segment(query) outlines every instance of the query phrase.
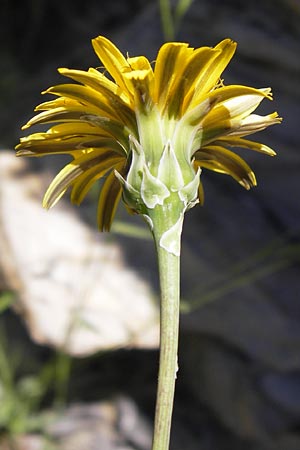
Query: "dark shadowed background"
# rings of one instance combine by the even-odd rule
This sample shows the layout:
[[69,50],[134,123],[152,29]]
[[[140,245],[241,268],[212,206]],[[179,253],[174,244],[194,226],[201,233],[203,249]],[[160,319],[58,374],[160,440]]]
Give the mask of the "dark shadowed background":
[[[284,119],[283,124],[272,127],[252,139],[269,144],[279,155],[274,159],[252,152],[240,152],[257,174],[258,187],[248,193],[230,178],[204,171],[202,176],[206,197],[204,207],[194,208],[186,217],[183,238],[182,281],[182,307],[179,367],[171,449],[202,450],[300,450],[300,284],[299,280],[300,230],[300,154],[298,133],[300,125],[300,0],[195,0],[181,23],[177,39],[188,42],[193,46],[214,45],[227,36],[238,42],[237,53],[224,74],[225,84],[242,84],[258,87],[272,87],[274,98],[272,103],[265,100],[259,111],[263,113],[277,111]],[[149,0],[91,0],[87,2],[75,0],[2,0],[0,8],[0,144],[2,148],[13,148],[21,134],[19,127],[31,117],[34,106],[42,101],[39,91],[65,80],[56,73],[57,66],[84,69],[99,64],[89,41],[100,34],[112,39],[121,50],[132,55],[144,54],[150,59],[154,59],[157,49],[164,41],[156,2]],[[136,423],[131,432],[121,433],[117,444],[94,445],[93,449],[109,450],[118,449],[147,450],[151,428],[154,404],[157,366],[157,351],[141,350],[120,350],[74,362],[73,375],[70,382],[69,403],[103,399],[109,401],[115,394],[121,398],[120,417],[126,419],[133,404],[137,406],[143,418],[142,426],[137,412]],[[128,263],[156,287],[155,254],[150,242],[113,234],[112,239],[122,246]],[[35,355],[41,364],[49,357],[50,349],[37,347],[29,341],[18,317],[8,313],[9,335],[13,342]],[[34,170],[57,169],[58,160],[48,159],[30,162]],[[84,219],[94,227],[93,207],[89,204],[82,212]],[[119,218],[128,220],[121,206]],[[139,218],[133,217],[130,222],[140,224]]]

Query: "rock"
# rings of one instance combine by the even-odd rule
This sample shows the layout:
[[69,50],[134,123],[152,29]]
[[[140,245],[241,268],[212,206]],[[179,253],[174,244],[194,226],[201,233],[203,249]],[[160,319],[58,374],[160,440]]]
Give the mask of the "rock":
[[[43,450],[47,449],[52,450],[135,450],[149,450],[151,443],[151,430],[147,422],[133,401],[125,397],[118,397],[110,401],[106,401],[84,404],[74,404],[66,408],[59,415],[49,411],[44,413],[48,423],[41,434],[23,434],[13,437],[11,440],[3,438],[0,442],[0,450],[10,450],[13,448],[20,450]],[[12,447],[12,441],[15,447]]]
[[18,309],[25,319],[32,337],[36,342],[57,347],[73,355],[82,356],[101,350],[122,347],[142,347],[155,348],[158,344],[158,312],[153,293],[147,283],[140,278],[136,272],[125,265],[120,248],[105,235],[92,230],[78,218],[74,210],[63,202],[49,213],[42,209],[41,200],[46,185],[45,174],[30,172],[25,159],[17,159],[12,152],[2,151],[0,155],[0,211],[1,219],[0,238],[5,250],[1,252],[0,266],[5,275],[6,287],[18,291]]
[[45,450],[45,443],[43,438],[38,435],[32,434],[22,435],[17,436],[7,439],[5,437],[0,440],[0,450],[11,450],[16,447],[18,450]]

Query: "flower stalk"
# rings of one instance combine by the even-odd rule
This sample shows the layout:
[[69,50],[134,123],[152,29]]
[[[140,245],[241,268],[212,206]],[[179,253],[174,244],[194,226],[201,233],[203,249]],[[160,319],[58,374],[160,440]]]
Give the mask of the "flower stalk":
[[[157,253],[161,295],[160,312],[160,351],[157,393],[152,450],[165,450],[169,448],[169,444],[175,387],[176,375],[178,369],[177,362],[179,327],[180,280],[180,254],[171,253],[160,245],[161,237],[167,229],[168,218],[161,209],[154,221],[153,232]],[[176,245],[180,250],[181,232],[176,235],[177,240]]]

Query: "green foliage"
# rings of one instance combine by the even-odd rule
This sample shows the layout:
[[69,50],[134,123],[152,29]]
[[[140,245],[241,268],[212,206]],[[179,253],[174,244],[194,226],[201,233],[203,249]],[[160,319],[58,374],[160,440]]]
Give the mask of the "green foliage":
[[180,26],[181,21],[183,17],[191,5],[194,0],[178,0],[176,5],[174,11],[173,11],[169,0],[159,0],[159,3],[161,19],[164,36],[166,41],[173,41]]
[[0,300],[0,314],[5,311],[8,307],[10,307],[14,300],[14,296],[12,292],[6,291],[5,291],[1,293]]
[[[41,413],[42,407],[46,400],[50,403],[50,408],[55,411],[58,407],[64,406],[66,402],[68,384],[70,375],[71,359],[68,355],[58,352],[51,359],[36,370],[30,372],[28,366],[32,365],[29,357],[19,350],[17,346],[9,341],[5,326],[5,319],[2,315],[0,326],[0,433],[13,437],[18,434],[33,432],[43,432],[45,426],[49,419],[49,415]],[[9,292],[4,292],[0,297],[0,313],[3,313],[10,307],[14,300],[14,295]]]
[[0,402],[1,406],[0,411],[0,428],[2,431],[12,435],[40,429],[42,425],[41,421],[38,416],[38,412],[39,406],[47,388],[46,377],[48,370],[43,369],[41,374],[34,375],[28,374],[17,378],[17,374],[19,367],[19,361],[17,361],[16,355],[9,347],[6,337],[2,328],[0,334]]
[[293,236],[288,233],[278,237],[265,245],[255,252],[249,255],[249,257],[230,266],[222,273],[206,283],[195,287],[189,294],[189,299],[181,299],[181,311],[188,313],[203,306],[205,304],[216,300],[240,288],[242,288],[266,277],[280,272],[285,269],[299,263],[300,253],[300,245],[292,240]]

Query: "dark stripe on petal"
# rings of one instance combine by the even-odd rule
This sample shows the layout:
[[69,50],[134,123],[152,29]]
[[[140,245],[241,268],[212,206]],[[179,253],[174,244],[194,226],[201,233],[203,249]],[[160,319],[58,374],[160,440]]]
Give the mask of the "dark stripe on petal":
[[[98,221],[98,226],[101,231],[109,231],[120,199],[122,190],[121,185],[119,181],[116,177],[113,170],[108,176],[104,182],[101,190],[98,205],[98,211],[97,215]],[[115,166],[115,170],[124,175],[124,161]]]

